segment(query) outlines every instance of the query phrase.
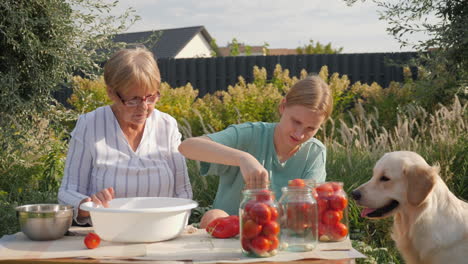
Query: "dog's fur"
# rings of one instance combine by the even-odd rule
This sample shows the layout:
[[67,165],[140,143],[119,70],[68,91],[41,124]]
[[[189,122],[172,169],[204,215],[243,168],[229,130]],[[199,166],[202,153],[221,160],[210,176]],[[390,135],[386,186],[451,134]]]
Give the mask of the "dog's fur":
[[457,198],[450,191],[439,175],[439,167],[430,167],[421,156],[413,152],[405,151],[399,151],[385,154],[375,165],[372,178],[351,193],[358,205],[365,207],[361,214],[363,217],[376,218],[394,217],[392,238],[407,264],[449,264],[468,263],[468,203]]

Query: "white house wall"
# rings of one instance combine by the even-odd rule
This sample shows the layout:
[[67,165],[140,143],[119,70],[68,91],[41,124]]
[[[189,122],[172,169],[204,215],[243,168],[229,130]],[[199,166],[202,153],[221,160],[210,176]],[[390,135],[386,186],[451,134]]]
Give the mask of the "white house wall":
[[175,56],[176,59],[183,58],[205,57],[212,57],[211,53],[211,49],[210,45],[202,35],[203,34],[199,33]]

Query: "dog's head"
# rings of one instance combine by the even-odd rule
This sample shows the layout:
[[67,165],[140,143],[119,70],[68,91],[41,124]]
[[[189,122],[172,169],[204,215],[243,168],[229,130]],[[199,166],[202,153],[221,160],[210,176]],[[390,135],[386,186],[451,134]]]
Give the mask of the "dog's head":
[[398,151],[396,152],[386,153],[376,164],[373,170],[373,176],[368,182],[355,189],[352,193],[352,197],[356,200],[357,204],[364,207],[361,216],[371,218],[383,218],[391,216],[399,210],[408,206],[419,206],[424,202],[435,185],[438,169],[429,166],[421,156],[413,152],[405,151]]

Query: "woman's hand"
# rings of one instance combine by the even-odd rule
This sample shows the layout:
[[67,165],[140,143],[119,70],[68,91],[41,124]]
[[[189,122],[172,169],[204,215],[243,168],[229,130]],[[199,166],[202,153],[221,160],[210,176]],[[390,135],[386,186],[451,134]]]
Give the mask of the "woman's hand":
[[86,210],[79,209],[81,204],[91,201],[91,198],[87,198],[83,199],[80,203],[78,207],[78,214],[77,218],[80,219],[89,217],[90,215],[89,211],[84,211]]
[[115,193],[113,188],[111,187],[104,189],[92,195],[91,194],[91,198],[92,202],[98,205],[102,205],[104,207],[109,207],[108,202],[110,202],[114,197],[115,199]]
[[[98,205],[101,205],[105,207],[108,207],[108,202],[110,202],[114,197],[115,199],[115,193],[112,187],[111,187],[104,189],[92,195],[91,194],[91,198],[86,198],[81,201],[80,204],[91,201]],[[79,209],[78,212],[78,218],[86,218],[90,216],[90,215],[89,211],[87,211]]]
[[242,174],[246,185],[246,189],[260,189],[268,187],[269,183],[269,176],[267,170],[258,162],[256,158],[246,152],[240,159],[240,165],[239,163],[240,169]]

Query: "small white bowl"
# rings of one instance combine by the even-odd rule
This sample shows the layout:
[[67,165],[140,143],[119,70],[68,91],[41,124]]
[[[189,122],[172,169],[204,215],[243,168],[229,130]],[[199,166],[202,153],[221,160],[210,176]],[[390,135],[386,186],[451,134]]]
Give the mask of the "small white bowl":
[[118,242],[154,242],[172,239],[181,234],[188,222],[191,210],[197,207],[198,203],[190,199],[163,197],[136,197],[132,198],[116,198],[111,201],[108,208],[98,206],[92,202],[83,203],[80,207],[83,210],[89,211],[95,232],[104,240]]

